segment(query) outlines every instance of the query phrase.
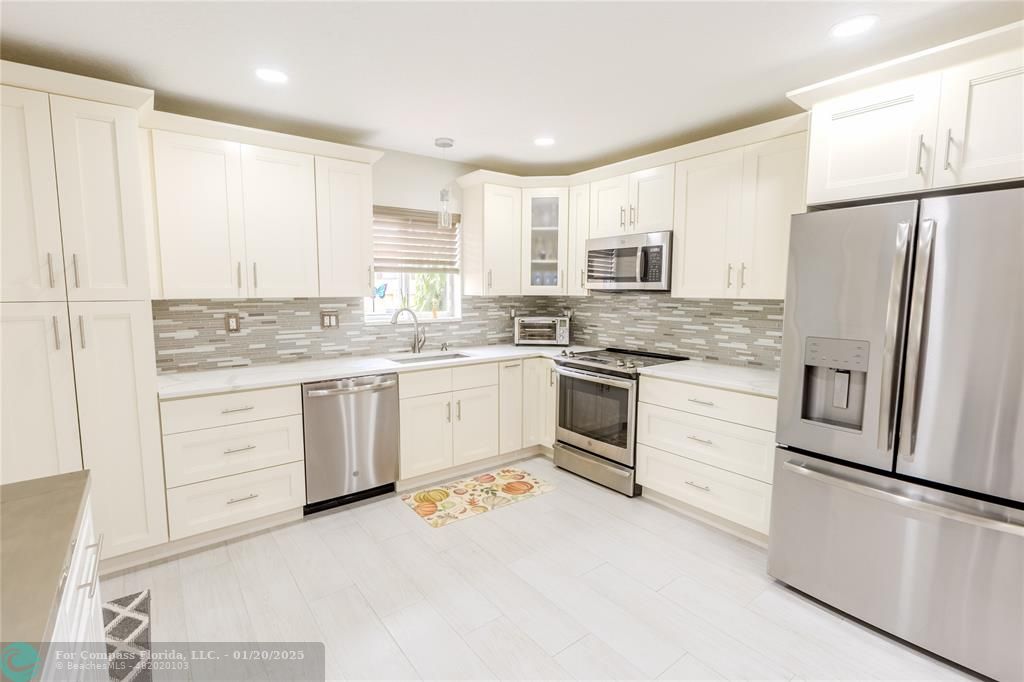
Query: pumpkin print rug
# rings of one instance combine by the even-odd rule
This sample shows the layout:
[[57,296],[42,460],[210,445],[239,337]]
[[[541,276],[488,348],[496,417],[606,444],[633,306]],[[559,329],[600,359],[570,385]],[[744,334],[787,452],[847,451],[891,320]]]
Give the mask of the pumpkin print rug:
[[514,468],[503,468],[496,471],[477,475],[463,480],[427,488],[411,493],[402,495],[402,500],[431,526],[437,528],[459,520],[471,517],[551,491],[555,487],[538,479],[527,472]]

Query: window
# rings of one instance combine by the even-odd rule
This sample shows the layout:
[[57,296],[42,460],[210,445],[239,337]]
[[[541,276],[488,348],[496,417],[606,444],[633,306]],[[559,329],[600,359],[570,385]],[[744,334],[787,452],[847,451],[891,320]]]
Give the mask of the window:
[[453,216],[453,229],[439,229],[435,212],[374,206],[373,253],[376,294],[365,300],[364,312],[366,322],[388,322],[395,310],[405,307],[413,309],[421,321],[459,319],[461,312],[461,303],[459,273],[459,250],[460,244],[459,215]]

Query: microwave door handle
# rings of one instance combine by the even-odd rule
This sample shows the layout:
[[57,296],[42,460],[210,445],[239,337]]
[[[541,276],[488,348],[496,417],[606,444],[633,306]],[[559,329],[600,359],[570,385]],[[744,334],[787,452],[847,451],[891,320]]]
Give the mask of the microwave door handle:
[[637,252],[636,279],[637,284],[645,281],[646,269],[646,252],[644,247],[638,247]]

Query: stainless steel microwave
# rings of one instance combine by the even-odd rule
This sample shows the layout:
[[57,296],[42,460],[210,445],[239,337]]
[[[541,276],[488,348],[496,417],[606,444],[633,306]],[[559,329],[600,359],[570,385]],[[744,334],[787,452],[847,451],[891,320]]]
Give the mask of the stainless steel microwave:
[[514,317],[514,345],[549,345],[568,346],[570,342],[570,318],[566,316],[534,316],[530,317]]
[[586,242],[587,259],[586,274],[586,288],[596,290],[644,290],[669,291],[671,284],[671,230],[591,239]]

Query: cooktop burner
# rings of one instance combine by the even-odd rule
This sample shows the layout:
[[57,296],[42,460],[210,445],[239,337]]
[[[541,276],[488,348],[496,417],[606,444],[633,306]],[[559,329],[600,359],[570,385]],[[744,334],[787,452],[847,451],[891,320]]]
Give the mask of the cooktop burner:
[[600,350],[579,352],[569,351],[562,351],[560,355],[554,358],[557,364],[588,369],[595,371],[623,376],[636,376],[640,368],[681,361],[688,360],[688,357],[613,348]]

